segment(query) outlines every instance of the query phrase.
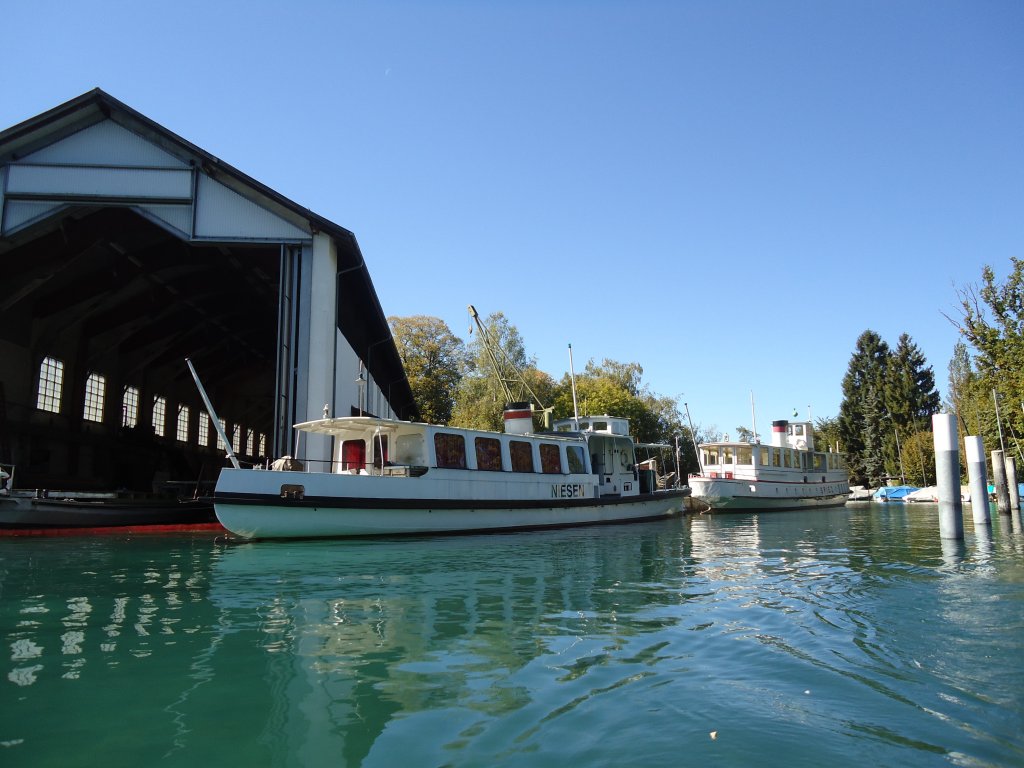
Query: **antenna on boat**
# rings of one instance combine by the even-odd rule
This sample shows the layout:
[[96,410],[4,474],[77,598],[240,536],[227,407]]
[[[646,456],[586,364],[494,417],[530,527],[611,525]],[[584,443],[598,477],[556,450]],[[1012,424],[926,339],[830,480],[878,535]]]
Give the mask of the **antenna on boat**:
[[688,407],[688,404],[684,402],[684,406],[691,433],[691,437],[695,450],[696,458],[701,476],[704,473],[699,448],[697,441],[696,435]]
[[759,439],[756,426],[756,418],[754,400],[753,390],[750,390],[751,413],[752,417],[753,438],[755,443],[760,443]]
[[206,392],[194,367],[189,358],[185,359],[208,413],[221,440],[224,444],[226,453],[234,468],[238,469],[242,468],[232,448],[231,442],[228,439],[220,420],[215,412]]
[[[574,418],[577,422],[575,426],[577,430],[579,429],[578,420],[578,411],[577,396],[573,362],[572,347],[570,342],[568,345],[570,368],[571,383],[574,411]],[[1022,407],[1024,407],[1024,403],[1022,403]]]

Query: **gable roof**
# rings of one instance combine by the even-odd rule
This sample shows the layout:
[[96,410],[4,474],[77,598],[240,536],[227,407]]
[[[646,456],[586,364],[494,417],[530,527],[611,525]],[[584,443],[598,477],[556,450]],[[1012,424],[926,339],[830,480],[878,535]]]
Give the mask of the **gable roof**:
[[[379,301],[363,256],[353,233],[291,200],[176,134],[103,91],[96,88],[34,117],[0,132],[0,167],[9,164],[106,120],[111,120],[145,139],[174,157],[201,170],[204,175],[309,233],[324,233],[331,237],[336,246],[339,278],[338,327],[391,403],[392,407],[401,418],[413,418],[416,414],[414,398],[384,312]],[[12,244],[0,240],[0,254]]]

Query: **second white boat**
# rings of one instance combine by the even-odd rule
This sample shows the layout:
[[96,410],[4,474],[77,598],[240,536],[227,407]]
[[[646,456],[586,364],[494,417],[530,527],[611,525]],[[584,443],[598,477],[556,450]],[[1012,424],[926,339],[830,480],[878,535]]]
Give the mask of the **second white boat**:
[[811,422],[792,422],[779,420],[772,423],[772,445],[728,440],[704,443],[699,446],[700,474],[690,476],[689,481],[694,499],[705,502],[712,510],[784,510],[844,505],[850,493],[848,473],[840,453],[815,451],[813,428]]

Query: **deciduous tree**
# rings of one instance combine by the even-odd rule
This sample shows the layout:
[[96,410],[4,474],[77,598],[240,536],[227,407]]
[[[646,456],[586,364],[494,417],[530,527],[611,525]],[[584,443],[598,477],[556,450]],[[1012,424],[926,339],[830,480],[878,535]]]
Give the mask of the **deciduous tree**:
[[408,317],[389,316],[388,321],[400,355],[422,419],[432,423],[447,424],[451,418],[455,402],[455,395],[466,366],[466,352],[463,342],[453,334],[444,321],[435,317],[419,315]]

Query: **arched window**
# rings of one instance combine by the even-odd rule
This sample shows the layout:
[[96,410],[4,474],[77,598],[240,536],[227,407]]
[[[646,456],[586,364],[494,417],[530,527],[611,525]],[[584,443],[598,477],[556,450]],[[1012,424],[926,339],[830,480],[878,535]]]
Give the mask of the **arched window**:
[[105,379],[102,375],[95,373],[90,373],[86,381],[83,417],[86,421],[103,422],[103,413],[105,393]]
[[60,414],[60,407],[64,370],[64,363],[51,357],[46,357],[41,361],[37,399],[37,409]]

